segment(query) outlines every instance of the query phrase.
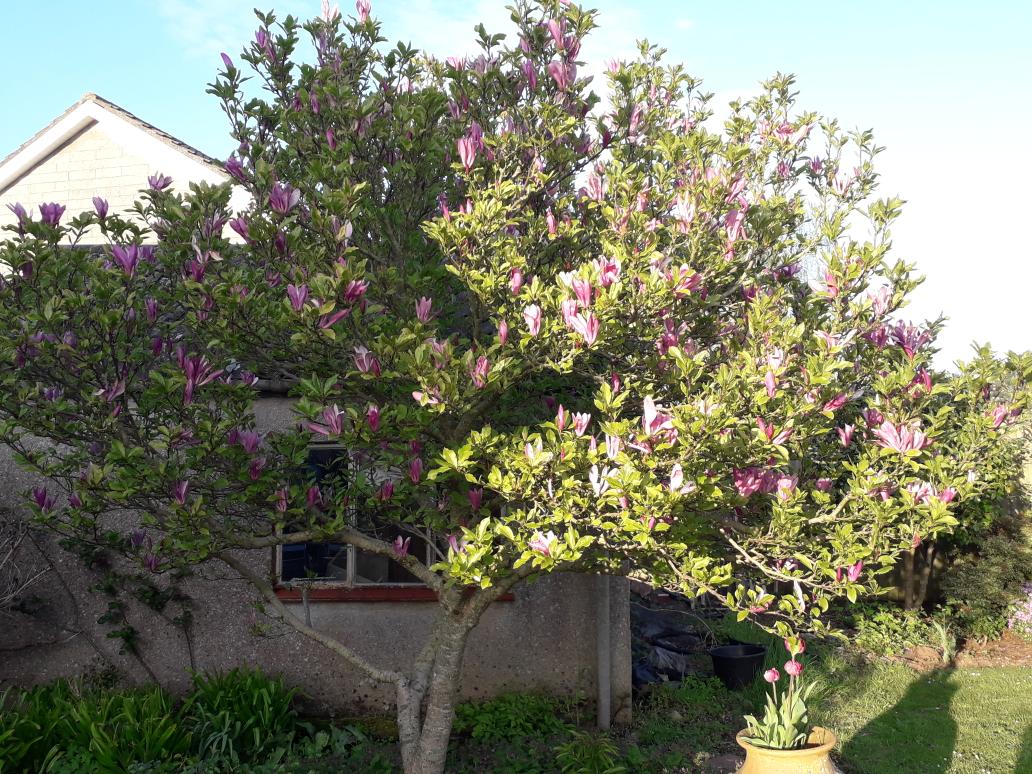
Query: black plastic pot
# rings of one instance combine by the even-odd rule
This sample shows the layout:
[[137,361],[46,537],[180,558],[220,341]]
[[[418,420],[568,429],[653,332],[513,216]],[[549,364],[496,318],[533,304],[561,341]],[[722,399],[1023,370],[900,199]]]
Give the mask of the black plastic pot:
[[714,673],[728,689],[737,690],[750,685],[759,673],[763,665],[767,651],[763,646],[748,644],[723,645],[709,650],[713,663]]

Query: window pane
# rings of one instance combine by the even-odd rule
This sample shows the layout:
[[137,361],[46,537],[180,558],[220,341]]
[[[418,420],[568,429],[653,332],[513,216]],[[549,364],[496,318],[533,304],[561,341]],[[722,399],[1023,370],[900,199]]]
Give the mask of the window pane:
[[347,546],[341,544],[325,543],[301,543],[282,546],[281,581],[312,579],[320,579],[342,581],[347,581]]

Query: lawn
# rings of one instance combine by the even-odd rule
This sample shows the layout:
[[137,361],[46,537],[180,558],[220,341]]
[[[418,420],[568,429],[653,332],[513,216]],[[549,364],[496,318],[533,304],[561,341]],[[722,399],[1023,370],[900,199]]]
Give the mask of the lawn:
[[836,757],[844,770],[853,774],[892,774],[896,772],[931,774],[1032,773],[1032,668],[1006,667],[966,669],[944,669],[921,675],[899,664],[884,664],[858,669],[854,666],[832,663],[827,667],[837,689],[822,702],[818,720],[834,728],[840,737],[840,748]]

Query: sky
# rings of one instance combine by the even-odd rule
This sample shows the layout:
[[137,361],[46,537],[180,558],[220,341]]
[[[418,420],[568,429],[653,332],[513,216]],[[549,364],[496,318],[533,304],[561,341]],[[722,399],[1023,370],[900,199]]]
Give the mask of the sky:
[[[633,55],[642,37],[664,48],[722,102],[756,92],[758,83],[778,71],[796,74],[800,107],[838,118],[843,127],[872,129],[885,151],[880,158],[881,195],[898,195],[908,202],[894,230],[894,251],[928,277],[904,314],[914,320],[949,316],[936,364],[944,368],[969,354],[972,341],[991,344],[997,351],[1032,349],[1032,241],[1020,234],[1032,217],[1027,213],[1032,164],[1032,1],[986,0],[976,3],[953,0],[739,0],[733,3],[696,0],[594,0],[583,4],[600,9],[599,28],[584,45],[581,58],[593,62]],[[218,70],[221,50],[235,55],[254,34],[253,0],[51,0],[45,3],[0,0],[5,22],[0,27],[0,106],[0,158],[15,148],[87,92],[95,92],[213,156],[224,158],[233,146],[217,103],[204,89]],[[373,12],[389,41],[402,40],[441,56],[472,53],[474,25],[482,20],[491,32],[511,30],[505,3],[492,0],[373,0]],[[265,0],[279,15],[317,16],[320,0]],[[353,14],[353,5],[343,2],[343,13]]]

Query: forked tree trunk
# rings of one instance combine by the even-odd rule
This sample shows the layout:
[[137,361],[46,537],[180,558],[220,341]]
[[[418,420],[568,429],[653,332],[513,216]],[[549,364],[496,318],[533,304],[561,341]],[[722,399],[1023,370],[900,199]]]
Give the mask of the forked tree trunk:
[[440,774],[444,771],[457,700],[463,656],[471,626],[467,620],[453,619],[436,628],[427,661],[418,666],[412,679],[398,688],[398,711],[399,737],[405,774]]

